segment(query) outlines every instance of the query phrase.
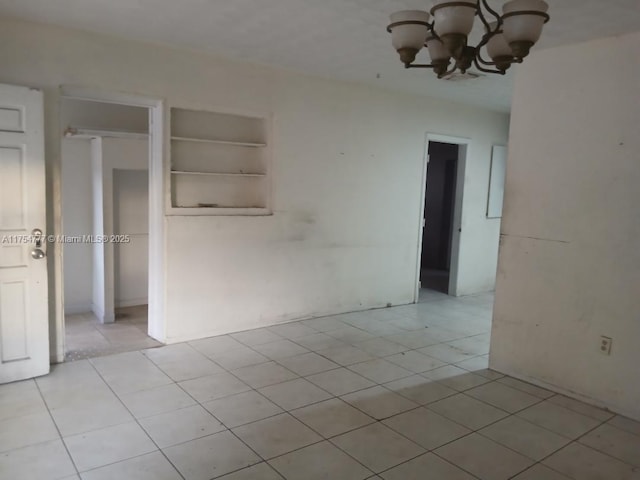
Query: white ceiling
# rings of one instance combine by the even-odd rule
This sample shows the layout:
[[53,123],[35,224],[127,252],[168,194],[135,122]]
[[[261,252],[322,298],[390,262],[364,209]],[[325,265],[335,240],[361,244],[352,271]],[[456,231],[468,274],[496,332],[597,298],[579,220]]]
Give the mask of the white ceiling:
[[[116,36],[206,51],[225,56],[331,78],[361,82],[407,92],[443,98],[504,111],[510,110],[511,74],[504,77],[490,75],[480,79],[451,82],[438,81],[429,70],[404,70],[391,46],[389,36],[385,30],[389,13],[408,8],[430,9],[431,0],[0,0],[0,15],[103,33]],[[545,48],[640,30],[640,0],[547,0],[550,5],[551,22],[546,26],[541,43],[535,48]],[[499,0],[489,0],[496,9],[504,2]]]

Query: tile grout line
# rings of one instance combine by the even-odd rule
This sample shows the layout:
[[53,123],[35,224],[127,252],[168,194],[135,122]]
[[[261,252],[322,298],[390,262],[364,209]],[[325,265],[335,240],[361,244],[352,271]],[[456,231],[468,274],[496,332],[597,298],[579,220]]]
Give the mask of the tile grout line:
[[[611,419],[603,420],[605,421],[599,420],[601,423],[582,434],[574,439],[572,439],[549,429],[541,425],[539,425],[517,415],[519,413],[542,403],[553,397],[549,397],[547,398],[541,398],[540,401],[528,406],[513,413],[509,413],[509,415],[475,430],[464,436],[442,445],[436,448],[440,448],[461,439],[474,433],[476,433],[486,439],[533,461],[534,463],[525,469],[514,474],[511,478],[521,474],[537,465],[541,465],[565,476],[567,475],[554,469],[543,463],[543,461],[574,443],[579,443],[579,439],[587,435],[607,423]],[[534,459],[515,450],[510,447],[482,434],[480,430],[500,422],[512,416],[550,432],[565,438],[568,442],[539,460]],[[613,456],[599,450],[594,449],[604,455],[619,461],[633,468],[633,466]],[[557,405],[573,413],[579,413],[565,407]],[[447,459],[442,457],[433,449],[432,452],[445,460]],[[598,420],[593,417],[582,415],[593,420]],[[580,479],[573,479],[576,480],[582,480]],[[488,405],[492,406],[494,405],[488,404]],[[453,419],[448,419],[453,421]]]
[[[196,404],[202,408],[218,421],[221,425],[225,427],[225,430],[201,437],[194,439],[187,440],[171,446],[165,448],[170,448],[179,445],[183,445],[197,439],[205,438],[209,436],[216,435],[217,433],[228,432],[244,445],[260,459],[264,462],[267,462],[255,450],[240,438],[223,422],[205,407],[204,404],[190,394],[177,382],[172,380],[174,385],[175,385],[188,396],[193,399]],[[244,392],[240,392],[236,394],[229,395],[215,399],[209,401],[217,400],[223,398],[231,397],[231,396],[252,391],[261,394],[247,384],[247,386],[251,389]],[[166,456],[163,450],[160,448],[159,449],[176,470],[182,477],[182,473],[178,469]],[[263,462],[259,462],[242,468],[241,470],[254,466]],[[233,470],[235,471],[228,472],[222,475],[227,475],[235,472],[240,470]],[[270,418],[274,416],[280,415],[280,413],[274,415],[266,418]],[[151,359],[148,360],[155,364]],[[225,367],[219,366],[223,369]],[[243,383],[242,380],[238,379]],[[197,378],[202,378],[201,376]],[[253,423],[252,421],[248,423]],[[140,427],[144,430],[142,426]],[[212,478],[217,478],[216,476]],[[227,370],[224,371],[227,372]]]
[[[580,439],[588,435],[594,431],[598,429],[607,423],[611,419],[603,420],[596,419],[593,417],[587,417],[589,418],[600,421],[600,423],[592,428],[588,430],[567,444],[550,454],[541,459],[538,463],[552,470],[557,472],[554,468],[542,463],[544,461],[555,454],[573,444],[579,444],[579,445],[593,450],[600,453],[605,456],[611,458],[628,466],[634,469],[639,467],[630,464],[627,462],[607,453],[579,442]],[[562,472],[558,472],[565,476],[570,476]],[[572,411],[574,410],[566,409],[574,413],[579,413]],[[580,479],[573,479],[576,480],[582,480]]]
[[[441,459],[453,465],[471,475],[475,478],[480,478],[460,466],[461,465],[454,464],[447,459],[435,451],[469,436],[476,434],[481,436],[489,441],[494,443],[534,462],[524,470],[516,473],[513,476],[520,474],[538,463],[535,459],[528,457],[506,445],[504,445],[484,435],[479,431],[483,429],[500,422],[510,417],[515,416],[519,412],[530,408],[543,402],[546,399],[540,399],[540,401],[530,405],[516,412],[512,413],[473,397],[465,395],[471,398],[503,411],[508,415],[476,429],[472,429],[465,425],[459,423],[459,422],[429,408],[428,404],[423,407],[428,409],[428,410],[470,430],[470,432],[457,438],[429,450],[427,451],[437,456]],[[494,380],[486,384],[498,381]],[[464,395],[464,392],[458,392],[460,393]]]
[[[319,444],[319,443],[328,442],[336,448],[365,468],[366,468],[373,473],[375,477],[376,473],[363,464],[341,448],[333,443],[331,440],[341,435],[343,435],[374,424],[377,423],[381,423],[381,421],[371,417],[365,412],[359,409],[355,406],[348,403],[343,400],[338,396],[331,393],[302,376],[298,376],[297,380],[298,379],[302,379],[306,380],[318,388],[322,390],[331,395],[331,398],[326,399],[315,402],[293,409],[289,410],[283,409],[284,412],[270,416],[263,419],[257,420],[241,425],[232,428],[238,428],[242,426],[253,424],[269,418],[272,418],[279,415],[287,414],[297,421],[301,423],[312,431],[319,436],[321,440],[298,448],[272,458],[266,459],[260,455],[256,451],[255,453],[267,463],[271,466],[269,462],[274,459],[296,452],[308,447]],[[337,399],[341,401],[362,413],[373,420],[373,422],[367,425],[355,428],[345,432],[335,435],[331,437],[326,437],[312,427],[296,417],[292,412],[292,411],[304,408],[318,404],[333,399]],[[340,366],[340,367],[322,372],[317,373],[324,373],[330,371],[338,370],[342,368],[348,368],[344,366]],[[296,379],[291,379],[283,382],[272,384],[267,386],[279,385]],[[374,388],[372,387],[367,387],[362,389],[351,392],[344,394],[346,395],[360,391],[365,390],[368,388]],[[253,391],[263,396],[257,389],[251,387],[252,391]],[[275,360],[271,359],[269,360],[276,363],[286,369],[286,368]],[[292,339],[286,339],[294,343],[295,343]],[[381,386],[383,385],[377,384],[373,386]],[[233,433],[235,434],[232,429],[228,429]],[[267,400],[272,401],[267,396]],[[278,407],[283,408],[279,404]],[[247,347],[251,348],[250,346],[246,345]],[[230,370],[229,373],[233,374]],[[324,333],[323,331],[318,333]],[[291,372],[297,375],[295,372]],[[265,388],[264,386],[259,388]],[[226,398],[225,396],[220,398]],[[241,441],[243,440],[238,437]],[[316,351],[312,353],[317,353]],[[286,356],[282,358],[287,358]],[[315,375],[314,373],[310,375]]]
[[[328,399],[325,399],[320,401],[311,403],[291,410],[287,410],[277,404],[267,397],[263,395],[255,388],[251,387],[251,391],[252,391],[262,396],[279,407],[283,409],[283,412],[266,417],[262,419],[257,420],[233,427],[233,428],[237,428],[255,423],[284,414],[288,415],[296,421],[299,422],[307,428],[319,436],[321,440],[298,448],[293,450],[269,459],[266,459],[251,447],[234,432],[232,428],[227,428],[231,433],[250,449],[260,458],[266,463],[280,475],[280,473],[269,462],[274,459],[286,455],[290,454],[311,446],[316,445],[323,442],[328,442],[333,445],[329,438],[325,437],[321,433],[317,431],[312,427],[296,417],[292,412],[292,411],[308,407],[309,406],[316,405],[325,401],[328,401],[333,399],[337,399],[341,400],[340,398],[327,391],[323,389],[322,390],[332,396]],[[371,471],[369,468],[362,464],[356,459],[346,452],[336,446],[337,448],[348,456],[353,459],[364,467]],[[337,436],[353,431],[363,427],[358,427],[353,429],[348,432],[344,432],[340,434],[336,435]],[[376,420],[372,418],[374,424]],[[346,401],[345,404],[350,405]],[[303,379],[305,377],[298,377]],[[206,409],[204,405],[201,406]],[[367,417],[371,418],[368,414]],[[220,398],[226,398],[225,396]],[[311,382],[313,385],[316,385]],[[217,417],[213,416],[217,419]]]
[[[88,361],[96,373],[107,386],[114,395],[131,416],[133,420],[155,446],[157,449],[164,457],[180,476],[184,480],[186,479],[155,441],[147,432],[141,424],[138,419],[122,400],[109,383],[104,378],[92,361]],[[146,453],[108,464],[112,465],[123,461],[141,457],[153,452],[148,452]],[[105,465],[95,468],[100,468],[107,465]]]
[[216,480],[220,479],[224,480],[223,477],[226,476],[238,473],[243,471],[248,470],[259,465],[264,464],[274,472],[280,479],[286,480],[268,461],[262,460],[261,462],[247,466],[237,470],[223,474],[222,476],[214,477],[208,480]]
[[[67,454],[77,475],[80,476],[80,473],[75,461],[72,456],[56,422],[52,414],[48,404],[45,399],[40,388],[36,379],[33,379],[39,394],[46,408],[50,418],[58,433],[59,439],[64,447]],[[39,443],[44,443],[43,441]]]
[[[248,348],[261,355],[265,356],[269,360],[266,362],[262,362],[237,368],[232,370],[226,368],[218,363],[212,358],[207,356],[201,352],[200,353],[208,358],[222,368],[228,373],[232,375],[243,383],[247,384],[252,389],[257,391],[256,388],[248,384],[234,373],[236,371],[245,368],[256,367],[263,364],[272,362],[283,368],[294,375],[298,378],[302,378],[331,395],[334,395],[320,386],[307,379],[306,377],[330,371],[338,370],[342,368],[348,369],[348,367],[339,364],[324,356],[317,352],[307,349],[303,346],[298,344],[292,340],[284,338],[282,340],[287,340],[307,350],[306,352],[289,356],[282,357],[275,359],[262,354],[251,346],[245,345]],[[320,356],[339,365],[338,367],[305,376],[300,375],[278,362],[280,359],[289,358],[307,353],[315,353]],[[263,388],[288,382],[297,379],[295,378],[294,378],[259,387],[257,388]],[[274,342],[266,342],[270,344]]]
[[[371,417],[365,412],[364,412],[355,406],[349,403],[344,401],[340,396],[337,396],[332,393],[325,390],[319,386],[314,384],[305,378],[288,369],[275,360],[271,359],[269,360],[276,363],[292,373],[298,375],[298,379],[304,379],[308,381],[317,387],[329,394],[331,398],[308,404],[298,408],[304,408],[313,405],[321,403],[328,400],[334,399],[338,399],[346,403],[346,404],[359,411],[368,417],[372,418],[373,422],[365,426],[355,428],[347,432],[343,432],[339,434],[332,437],[327,438],[325,437],[310,426],[300,420],[290,412],[293,410],[289,410],[283,409],[285,412],[277,414],[266,418],[272,418],[279,415],[286,414],[290,416],[295,420],[302,423],[304,425],[319,436],[322,440],[313,443],[293,450],[277,457],[274,457],[268,460],[264,459],[263,457],[256,452],[240,438],[235,434],[232,429],[229,429],[242,443],[248,446],[257,455],[267,463],[274,458],[277,458],[303,449],[317,444],[326,441],[328,442],[348,456],[353,459],[364,467],[371,471],[371,470],[349,454],[349,453],[345,451],[341,448],[333,443],[331,439],[344,434],[352,432],[361,428],[365,428],[367,426],[372,425],[376,423],[381,423],[381,421]],[[267,419],[265,418],[244,424],[243,426],[258,422]],[[257,389],[248,385],[251,389],[253,391],[263,396]],[[291,379],[283,382],[277,383],[270,385],[266,385],[269,386],[277,385],[296,379]],[[360,391],[365,390],[368,388],[374,388],[372,387],[368,387],[356,391],[347,393],[346,395]],[[328,371],[337,370],[341,368],[349,369],[345,366],[341,366],[339,367]],[[224,369],[229,373],[235,376],[232,371]],[[286,339],[298,345],[296,342],[290,339]],[[244,344],[249,348],[255,351],[251,346]],[[403,436],[405,438],[412,443],[416,443],[411,440]],[[414,410],[421,407],[420,405],[415,408],[411,410]],[[376,383],[374,386],[383,386]],[[239,377],[235,377],[244,383]],[[207,356],[214,362],[216,361]],[[278,407],[283,408],[279,404]],[[195,398],[194,400],[199,403]],[[373,471],[374,475],[377,474]],[[268,363],[267,361],[262,363]],[[318,373],[324,373],[323,371]],[[259,388],[265,388],[264,386]],[[226,398],[225,396],[220,398]],[[272,401],[266,397],[269,401]],[[220,365],[223,369],[225,368]],[[322,331],[318,333],[323,333]],[[266,343],[271,343],[270,341]],[[316,351],[312,353],[317,353]],[[282,358],[287,358],[286,356]],[[240,368],[245,368],[244,366]],[[356,374],[356,372],[351,372]],[[294,411],[298,409],[293,409]],[[238,428],[238,426],[233,428]],[[302,346],[303,348],[307,347]],[[390,391],[392,390],[386,389],[388,390]],[[205,409],[207,408],[203,406]],[[313,327],[308,327],[311,328]],[[259,353],[261,352],[256,352]],[[327,357],[322,357],[325,358]],[[256,364],[259,365],[261,364]],[[385,388],[387,387],[382,387]],[[233,395],[228,395],[231,396]]]
[[[489,424],[485,425],[479,429],[474,430],[470,429],[466,426],[461,424],[458,422],[428,408],[428,404],[424,405],[419,405],[418,407],[410,409],[380,420],[374,418],[374,423],[360,427],[359,427],[348,432],[345,432],[329,438],[328,439],[333,445],[342,450],[338,445],[334,444],[331,440],[341,435],[365,428],[374,424],[379,423],[388,428],[397,434],[401,436],[410,442],[416,445],[426,451],[419,455],[408,460],[402,462],[378,473],[376,475],[383,473],[398,467],[428,453],[432,453],[448,463],[468,473],[475,478],[480,478],[470,472],[468,472],[458,465],[452,463],[435,452],[435,450],[447,445],[455,442],[476,433],[483,436],[483,438],[487,438],[487,439],[524,457],[529,458],[514,450],[480,434],[479,430],[499,422],[505,419],[515,415],[515,413],[511,413],[504,411],[509,415]],[[469,433],[438,446],[432,449],[428,449],[418,444],[410,438],[404,434],[390,427],[383,423],[383,421],[393,417],[411,412],[419,409],[424,408],[429,410],[429,411],[441,416],[454,423],[470,430]],[[519,411],[529,408],[545,400],[540,398],[540,402],[530,405]],[[354,405],[350,405],[360,411],[366,415],[369,415]],[[489,404],[487,404],[495,408],[499,408]],[[530,459],[535,462],[532,466],[536,464],[534,459]],[[462,392],[458,392],[455,394],[464,393]],[[523,472],[519,472],[515,475],[522,473]],[[492,381],[486,383],[492,383]],[[345,450],[345,453],[349,454]],[[475,400],[482,401],[477,399]]]
[[[512,413],[495,406],[482,401],[482,400],[466,395],[467,396],[507,413],[508,415],[488,424],[476,429],[471,429],[469,433],[435,448],[429,451],[439,458],[451,464],[477,478],[480,478],[460,466],[461,465],[454,464],[444,457],[441,456],[436,450],[475,434],[479,435],[488,440],[496,444],[532,461],[532,465],[521,471],[514,474],[509,478],[512,478],[518,475],[532,467],[538,463],[536,460],[526,456],[508,446],[502,444],[482,434],[480,430],[496,424],[504,420],[514,416],[518,413],[541,403],[546,399],[543,399],[516,412]],[[459,423],[454,420],[444,415],[441,415],[455,423]],[[487,383],[492,383],[497,382],[497,378],[496,380]],[[429,410],[438,414],[440,414],[430,409]],[[470,427],[460,424],[466,428]],[[464,392],[461,392],[464,396]],[[429,408],[426,405],[425,408]]]
[[[283,410],[282,412],[257,420],[233,427],[233,428],[237,428],[259,422],[266,419],[275,417],[281,415],[288,415],[296,421],[300,422],[302,424],[318,435],[321,439],[320,441],[312,443],[286,453],[282,455],[285,455],[322,442],[327,441],[324,437],[307,425],[302,422],[287,410],[282,407],[271,400],[262,394],[255,388],[245,382],[240,378],[233,374],[233,372],[218,364],[212,359],[208,357],[201,352],[198,352],[215,363],[225,370],[224,371],[232,375],[242,383],[248,386],[251,389],[244,392],[240,392],[236,394],[227,395],[225,396],[210,400],[208,401],[213,401],[218,400],[223,398],[227,398],[235,395],[252,391],[257,394],[265,398],[269,401]],[[233,429],[228,427],[217,417],[206,408],[201,402],[184,390],[184,388],[177,382],[173,382],[180,388],[188,395],[199,405],[203,408],[225,427],[227,431],[231,434],[237,439],[258,457],[262,461],[255,464],[250,465],[241,469],[228,472],[222,475],[226,475],[249,468],[256,465],[260,463],[265,463],[279,475],[281,474],[269,463],[270,459],[266,459],[255,450],[233,431]],[[296,375],[295,372],[290,371],[283,366],[278,363],[278,364],[287,370]],[[282,383],[286,383],[286,381],[278,383],[271,385],[278,385]],[[192,440],[187,441],[180,443],[182,444],[187,443]],[[320,403],[323,401],[327,401],[325,399],[315,403]],[[297,376],[298,379],[303,377]],[[333,395],[329,391],[328,394]],[[195,349],[192,345],[191,348]],[[201,438],[207,438],[206,437],[199,437]],[[267,361],[262,363],[268,363]],[[264,386],[259,388],[265,388]],[[220,478],[218,477],[212,477],[215,478]],[[248,345],[247,347],[251,349]],[[269,360],[276,362],[274,360]],[[177,467],[173,466],[175,467],[177,471]]]
[[[417,407],[398,413],[382,419],[377,419],[372,417],[366,412],[362,410],[355,405],[345,402],[353,408],[359,411],[365,415],[373,419],[375,421],[367,425],[355,428],[347,432],[343,432],[339,434],[325,439],[337,448],[342,451],[346,454],[351,457],[351,455],[340,447],[340,446],[335,444],[332,440],[342,435],[353,432],[357,430],[366,428],[372,425],[379,424],[391,430],[395,433],[399,435],[404,438],[411,443],[417,446],[421,449],[426,451],[419,455],[393,466],[388,469],[378,473],[374,473],[374,475],[378,475],[383,472],[397,467],[405,463],[407,463],[427,453],[434,453],[435,455],[434,449],[427,449],[418,444],[414,441],[405,435],[401,432],[399,432],[383,423],[383,421],[398,415],[400,415],[414,411],[415,411],[421,408],[427,408],[426,404],[424,405],[418,404]],[[472,430],[467,434],[463,435],[463,436],[451,441],[446,444],[454,442],[474,433],[476,432]],[[442,416],[448,420],[459,425],[464,426],[443,415]],[[376,386],[380,386],[388,390],[392,393],[396,393],[385,387],[381,384],[377,384]],[[337,398],[344,401],[341,397],[336,396],[333,398]],[[439,413],[429,409],[430,411],[439,415]],[[445,444],[436,447],[439,448]],[[458,392],[455,394],[462,393],[463,392]],[[490,381],[486,383],[491,383],[491,381]],[[374,388],[373,386],[368,388]],[[475,475],[474,478],[478,478]],[[355,393],[354,391],[350,393]],[[369,467],[364,466],[367,468]],[[349,394],[344,394],[347,395]],[[413,402],[416,403],[418,402]],[[508,417],[503,417],[506,418]],[[467,428],[469,427],[464,427]],[[315,432],[318,433],[320,432]]]

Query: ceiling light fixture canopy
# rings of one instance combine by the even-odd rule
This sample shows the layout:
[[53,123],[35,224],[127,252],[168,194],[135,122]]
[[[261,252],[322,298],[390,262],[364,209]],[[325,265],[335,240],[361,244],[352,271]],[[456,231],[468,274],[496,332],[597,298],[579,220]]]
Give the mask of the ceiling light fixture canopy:
[[[549,21],[548,4],[543,0],[509,0],[503,6],[502,16],[490,7],[487,0],[435,0],[434,5],[430,12],[419,10],[408,10],[397,12],[391,15],[387,30],[392,36],[392,43],[406,68],[430,68],[441,78],[458,70],[463,74],[474,65],[479,71],[504,75],[513,63],[521,63],[541,36],[543,25]],[[485,33],[479,43],[474,47],[467,44],[477,15],[484,26]],[[426,45],[431,59],[431,64],[414,64],[417,54]],[[490,61],[483,56],[483,49],[488,54]]]

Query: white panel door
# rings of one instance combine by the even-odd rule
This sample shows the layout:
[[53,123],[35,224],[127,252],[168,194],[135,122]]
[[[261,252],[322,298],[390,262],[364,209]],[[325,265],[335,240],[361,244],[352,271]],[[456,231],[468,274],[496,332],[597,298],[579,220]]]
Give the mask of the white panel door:
[[41,230],[41,236],[46,235],[43,96],[41,91],[18,86],[0,85],[0,383],[4,383],[43,375],[49,372],[49,352],[46,243],[43,239],[39,241],[36,229]]

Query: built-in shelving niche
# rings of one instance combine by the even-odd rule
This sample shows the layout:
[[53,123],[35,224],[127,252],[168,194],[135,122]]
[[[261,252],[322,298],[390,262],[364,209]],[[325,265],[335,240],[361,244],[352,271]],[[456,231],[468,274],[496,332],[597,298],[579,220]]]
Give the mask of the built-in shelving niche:
[[182,215],[269,215],[269,162],[268,119],[222,113],[171,108],[171,213]]

